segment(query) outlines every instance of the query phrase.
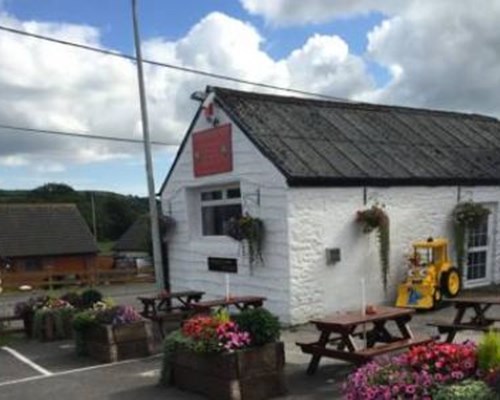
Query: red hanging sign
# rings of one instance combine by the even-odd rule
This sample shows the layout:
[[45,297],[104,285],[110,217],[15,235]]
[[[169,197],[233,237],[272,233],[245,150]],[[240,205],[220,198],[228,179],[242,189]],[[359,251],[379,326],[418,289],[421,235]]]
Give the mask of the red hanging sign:
[[193,172],[195,177],[199,177],[233,171],[231,124],[227,124],[202,131],[192,133]]

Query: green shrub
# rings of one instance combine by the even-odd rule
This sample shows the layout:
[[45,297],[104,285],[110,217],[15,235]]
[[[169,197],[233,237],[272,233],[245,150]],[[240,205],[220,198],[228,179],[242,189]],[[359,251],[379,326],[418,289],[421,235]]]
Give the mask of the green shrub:
[[500,333],[491,331],[484,335],[478,346],[477,356],[478,360],[478,367],[484,371],[500,368]]
[[[61,308],[57,309],[40,309],[35,311],[33,319],[33,337],[42,340],[65,339],[69,337],[71,333],[68,328],[74,312],[74,308]],[[53,337],[46,337],[46,330],[48,325],[52,325],[53,333],[52,331]]]
[[193,347],[193,341],[190,337],[184,336],[181,330],[177,330],[170,333],[165,339],[163,343],[163,353],[162,368],[160,378],[160,384],[164,385],[166,386],[170,384],[171,378],[171,362],[174,352],[179,349],[188,349]]
[[82,299],[81,295],[76,292],[67,292],[60,297],[60,299],[65,301],[69,303],[72,306],[76,308],[82,308]]
[[482,381],[466,380],[456,384],[440,387],[433,396],[433,400],[495,400],[496,397],[487,384]]
[[241,330],[249,333],[252,339],[251,345],[255,345],[258,346],[277,341],[280,336],[280,326],[278,318],[272,314],[265,308],[255,308],[242,311],[242,312],[234,316],[235,321]]
[[93,289],[88,289],[83,292],[82,292],[81,296],[82,308],[90,308],[96,303],[102,301],[103,297],[101,293],[97,290]]

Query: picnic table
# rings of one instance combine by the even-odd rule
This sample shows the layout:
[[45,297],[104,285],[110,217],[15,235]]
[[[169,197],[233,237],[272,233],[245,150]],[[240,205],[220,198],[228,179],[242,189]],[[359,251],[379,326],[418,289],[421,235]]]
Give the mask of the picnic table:
[[[315,374],[322,357],[329,357],[359,364],[369,361],[376,356],[401,349],[407,348],[413,345],[422,344],[432,341],[430,336],[415,335],[410,331],[409,323],[415,310],[381,306],[377,306],[374,314],[363,314],[358,311],[332,315],[322,319],[311,320],[319,332],[319,341],[308,343],[297,343],[305,354],[313,354],[307,370],[308,375]],[[395,324],[399,334],[393,335],[386,326],[390,322]],[[355,341],[356,337],[363,339],[367,346],[359,346]]]
[[152,296],[141,296],[137,298],[143,304],[142,316],[158,323],[161,335],[164,335],[163,323],[169,320],[181,320],[185,317],[190,315],[192,305],[200,301],[205,292],[200,291],[182,291],[178,292],[167,292]]
[[[445,302],[452,303],[456,310],[455,317],[451,323],[443,322],[433,322],[428,325],[437,327],[440,334],[447,334],[446,342],[452,343],[458,331],[466,330],[483,331],[487,331],[491,328],[495,321],[500,321],[500,319],[486,316],[486,312],[493,306],[500,305],[500,296],[481,296],[479,297],[459,297],[442,300]],[[465,318],[468,309],[473,313],[468,319]]]
[[239,311],[244,310],[250,308],[255,308],[262,307],[263,303],[266,299],[265,297],[255,296],[231,296],[233,297],[217,299],[209,301],[202,301],[195,303],[191,304],[191,308],[197,312],[208,312],[214,308],[235,306]]

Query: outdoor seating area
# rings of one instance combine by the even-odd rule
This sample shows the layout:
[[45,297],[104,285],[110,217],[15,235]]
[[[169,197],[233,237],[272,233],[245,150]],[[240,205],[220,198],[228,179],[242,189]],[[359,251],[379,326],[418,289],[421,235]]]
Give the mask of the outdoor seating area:
[[[455,352],[465,359],[474,359],[474,369],[459,369],[466,376],[472,377],[476,372],[480,351],[475,343],[464,345],[464,340],[471,339],[480,345],[486,340],[479,333],[490,331],[500,319],[495,306],[500,304],[500,296],[462,296],[447,300],[440,311],[428,313],[418,313],[413,309],[374,305],[366,306],[365,310],[344,311],[313,319],[307,325],[287,330],[280,329],[279,320],[265,309],[266,298],[262,296],[233,296],[205,299],[206,293],[198,290],[151,292],[129,297],[118,306],[95,289],[37,301],[27,299],[7,316],[1,320],[5,328],[16,327],[10,334],[19,334],[30,328],[32,339],[20,337],[0,353],[0,369],[4,359],[18,353],[30,358],[41,348],[62,346],[51,356],[34,356],[39,360],[59,356],[63,367],[71,360],[85,371],[89,365],[98,369],[100,364],[113,366],[116,361],[127,360],[142,366],[144,360],[155,365],[155,380],[162,380],[163,386],[154,386],[158,394],[175,393],[179,389],[212,398],[233,400],[249,398],[264,399],[273,397],[288,398],[300,387],[308,387],[314,399],[339,398],[355,393],[348,387],[361,372],[367,376],[377,373],[365,369],[374,362],[378,369],[386,368],[379,360],[389,360],[389,365],[402,364],[402,375],[411,370],[408,357],[429,357],[420,353],[426,349],[431,354],[443,354],[444,359]],[[363,380],[355,397],[369,389],[369,382]],[[10,385],[6,374],[4,380],[0,377],[0,387]],[[334,383],[325,384],[327,375],[336,376]],[[53,360],[46,364],[50,372],[57,363]],[[450,375],[449,384],[461,382]],[[243,397],[235,396],[233,391],[236,386]],[[227,350],[214,350],[218,346],[229,346]],[[338,397],[328,397],[328,393],[337,393]],[[74,333],[67,333],[68,323]],[[120,363],[116,363],[116,371],[120,370]],[[23,328],[22,323],[32,324]],[[167,327],[166,322],[175,322]],[[426,392],[419,389],[423,397]]]

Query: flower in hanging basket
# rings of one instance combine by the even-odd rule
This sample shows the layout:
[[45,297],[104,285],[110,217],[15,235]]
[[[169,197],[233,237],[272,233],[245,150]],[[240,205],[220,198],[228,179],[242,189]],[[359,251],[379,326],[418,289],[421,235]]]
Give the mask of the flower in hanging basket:
[[376,229],[380,247],[380,258],[382,273],[382,277],[384,290],[387,290],[387,284],[389,269],[390,243],[389,218],[382,206],[375,204],[373,206],[367,209],[357,211],[356,216],[356,222],[362,224],[362,229],[364,233],[370,233]]
[[246,241],[248,249],[249,262],[252,266],[257,261],[262,261],[262,244],[264,232],[264,226],[261,219],[253,217],[248,214],[246,214],[238,218],[232,218],[226,222],[224,229],[226,235],[238,241]]

